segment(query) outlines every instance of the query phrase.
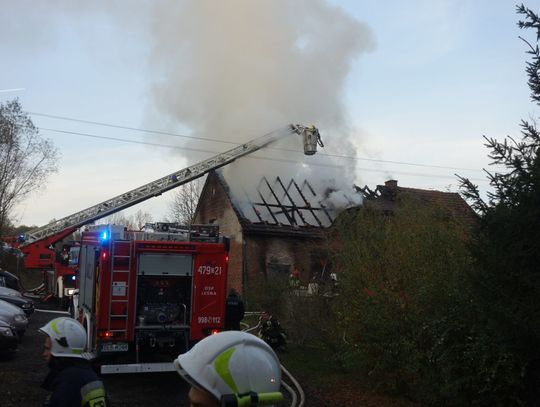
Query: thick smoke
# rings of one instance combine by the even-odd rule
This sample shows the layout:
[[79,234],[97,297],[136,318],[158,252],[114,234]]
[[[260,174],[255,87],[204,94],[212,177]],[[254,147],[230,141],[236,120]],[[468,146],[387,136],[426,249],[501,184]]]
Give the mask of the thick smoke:
[[[82,13],[103,17],[107,14],[118,23],[123,37],[117,40],[139,42],[141,33],[150,34],[150,49],[145,60],[154,76],[149,105],[158,112],[164,128],[183,128],[193,136],[222,140],[204,145],[194,140],[188,147],[205,150],[222,151],[291,123],[318,126],[325,144],[331,147],[332,152],[349,156],[355,155],[343,102],[347,75],[356,59],[373,48],[372,36],[367,26],[351,17],[343,9],[330,5],[326,0],[203,0],[117,1],[104,4],[87,4],[82,10],[65,0],[53,0],[50,5],[59,14],[45,31],[56,27],[61,15],[81,17]],[[224,174],[236,196],[241,197],[255,189],[262,176],[272,179],[279,175],[286,183],[293,178],[301,184],[306,178],[322,197],[331,198],[325,192],[330,188],[351,195],[355,171],[352,167],[342,169],[342,164],[350,165],[351,161],[333,160],[319,156],[305,157],[301,154],[301,139],[297,136],[291,136],[282,142],[238,161],[224,169]],[[21,7],[36,19],[40,14],[32,11],[37,2],[30,2]],[[204,155],[193,155],[191,162],[200,161]],[[335,205],[343,199],[334,198]]]
[[[189,127],[195,136],[203,136],[236,143],[244,142],[290,123],[314,124],[320,129],[324,142],[346,155],[354,155],[355,151],[349,139],[343,96],[348,72],[355,58],[372,48],[372,38],[368,28],[338,8],[319,0],[288,1],[284,0],[261,1],[245,0],[214,1],[210,0],[191,0],[180,2],[156,3],[153,18],[154,49],[151,60],[162,76],[153,89],[154,101],[160,112],[170,120]],[[224,170],[224,175],[237,196],[256,186],[263,174],[272,179],[279,175],[287,181],[294,178],[301,182],[307,178],[322,194],[328,181],[333,182],[333,190],[347,188],[347,193],[352,193],[354,169],[343,170],[338,163],[283,150],[301,150],[301,141],[298,136],[290,136],[287,140],[239,161]],[[206,147],[220,152],[230,148],[230,144],[215,143]],[[323,162],[325,166],[313,165]]]

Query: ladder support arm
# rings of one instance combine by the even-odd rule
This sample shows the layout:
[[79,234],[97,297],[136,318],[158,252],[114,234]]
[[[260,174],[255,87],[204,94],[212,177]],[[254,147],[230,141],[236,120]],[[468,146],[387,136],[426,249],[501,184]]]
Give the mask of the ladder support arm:
[[[66,229],[75,229],[99,219],[110,215],[185,184],[206,174],[211,171],[229,164],[239,158],[254,152],[270,144],[291,134],[297,134],[303,136],[304,142],[304,153],[311,156],[316,149],[312,142],[322,145],[318,131],[314,126],[306,127],[299,125],[290,125],[238,146],[198,163],[175,172],[159,179],[73,214],[26,233],[27,244],[55,235]],[[306,146],[309,142],[312,146]]]

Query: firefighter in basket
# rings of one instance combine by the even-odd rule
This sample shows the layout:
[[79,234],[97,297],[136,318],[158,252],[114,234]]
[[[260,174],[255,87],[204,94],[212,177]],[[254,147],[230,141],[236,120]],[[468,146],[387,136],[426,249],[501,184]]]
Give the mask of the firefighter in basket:
[[46,335],[42,357],[48,364],[49,372],[42,386],[44,389],[53,392],[42,405],[48,407],[78,406],[87,407],[105,407],[109,405],[103,384],[91,367],[89,360],[84,357],[83,352],[86,346],[87,336],[84,327],[76,320],[66,317],[61,317],[52,320],[44,326],[39,329],[40,333]]
[[227,331],[206,337],[195,345],[189,352],[180,355],[174,361],[174,365],[177,371],[191,386],[188,396],[191,406],[204,407],[240,407],[277,405],[283,397],[279,390],[281,383],[281,369],[279,361],[274,351],[263,341],[250,333],[235,331]]
[[286,340],[287,338],[285,332],[277,318],[265,311],[264,311],[261,316],[259,320],[259,331],[258,336],[271,346],[275,350],[286,351]]

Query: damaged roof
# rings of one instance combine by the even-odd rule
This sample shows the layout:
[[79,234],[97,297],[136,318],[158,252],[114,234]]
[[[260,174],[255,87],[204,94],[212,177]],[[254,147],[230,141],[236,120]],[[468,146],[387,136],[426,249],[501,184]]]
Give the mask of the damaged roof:
[[292,178],[286,180],[279,177],[270,178],[262,177],[255,189],[250,191],[243,189],[242,197],[234,195],[220,170],[216,170],[215,174],[219,182],[223,187],[240,222],[245,233],[264,234],[282,234],[314,237],[321,236],[324,228],[332,225],[339,211],[331,208],[323,203],[324,197],[316,191],[306,179],[298,182]]
[[367,203],[380,209],[387,213],[394,212],[397,207],[399,194],[410,194],[414,196],[427,204],[434,205],[452,214],[456,220],[468,225],[472,225],[476,223],[477,219],[477,215],[461,196],[457,193],[402,187],[398,186],[398,182],[394,180],[385,181],[385,185],[378,185],[374,192],[367,187],[357,189],[362,192]]

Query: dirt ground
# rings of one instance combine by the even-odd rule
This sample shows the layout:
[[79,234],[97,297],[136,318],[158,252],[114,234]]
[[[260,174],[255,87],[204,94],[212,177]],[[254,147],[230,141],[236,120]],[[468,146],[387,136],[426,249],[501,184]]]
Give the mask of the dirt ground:
[[[49,370],[41,357],[44,337],[36,330],[58,315],[49,311],[58,311],[59,307],[55,302],[40,303],[36,300],[36,308],[50,312],[36,311],[30,318],[29,325],[17,351],[12,354],[0,354],[0,407],[39,407],[48,393],[39,387]],[[188,406],[187,397],[188,385],[175,373],[104,375],[102,379],[114,407],[126,407],[143,406],[147,407]],[[390,406],[406,406],[397,401],[364,392],[353,385],[343,389],[333,388],[329,393],[304,381],[303,385],[306,395],[306,407],[349,406],[385,407]],[[290,405],[289,395],[281,405],[285,406]]]
[[[47,392],[39,387],[47,373],[48,369],[41,357],[44,337],[37,332],[38,328],[59,315],[50,313],[36,311],[30,318],[28,329],[21,342],[17,351],[13,354],[0,354],[0,407],[34,407],[41,406]],[[103,376],[104,383],[113,405],[117,407],[138,406],[158,407],[173,406],[188,406],[186,399],[188,387],[176,373],[160,373],[158,374],[112,375]],[[40,304],[36,303],[36,308],[42,309],[59,310],[55,303]]]

